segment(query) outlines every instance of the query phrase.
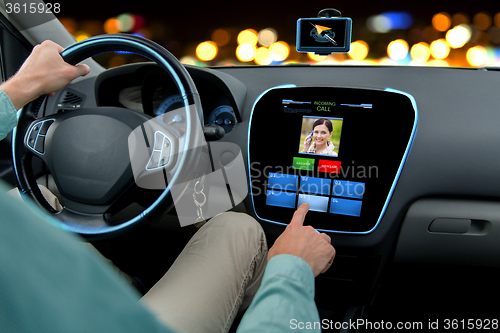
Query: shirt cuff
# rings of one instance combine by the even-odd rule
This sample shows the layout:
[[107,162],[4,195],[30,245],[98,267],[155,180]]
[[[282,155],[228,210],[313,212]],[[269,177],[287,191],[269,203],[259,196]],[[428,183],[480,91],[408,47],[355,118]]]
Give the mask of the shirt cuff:
[[17,125],[17,112],[12,102],[8,96],[4,91],[0,89],[0,141]]
[[315,289],[314,282],[315,280],[314,275],[310,266],[305,260],[297,256],[288,254],[281,254],[271,258],[267,264],[263,280],[266,279],[266,274],[269,277],[279,275],[300,280],[307,290],[307,293],[314,299]]

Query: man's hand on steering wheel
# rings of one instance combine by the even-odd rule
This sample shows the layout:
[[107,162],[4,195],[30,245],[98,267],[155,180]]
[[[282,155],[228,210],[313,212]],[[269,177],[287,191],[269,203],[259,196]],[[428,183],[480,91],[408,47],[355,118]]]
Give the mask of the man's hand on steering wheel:
[[16,109],[19,109],[28,103],[34,100],[41,95],[48,94],[52,94],[65,86],[77,77],[86,75],[90,72],[90,68],[84,64],[79,64],[75,66],[66,63],[59,54],[65,49],[50,40],[46,40],[41,44],[35,46],[31,54],[26,60],[17,73],[6,82],[1,85],[1,89],[8,95]]

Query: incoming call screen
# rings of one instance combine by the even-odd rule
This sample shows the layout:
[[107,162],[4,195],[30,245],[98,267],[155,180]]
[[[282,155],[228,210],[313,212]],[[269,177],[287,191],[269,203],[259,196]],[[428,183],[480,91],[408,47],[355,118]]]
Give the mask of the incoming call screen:
[[412,137],[416,114],[409,98],[401,94],[376,90],[333,88],[282,88],[270,90],[256,104],[253,111],[250,130],[249,156],[252,200],[257,217],[268,222],[288,223],[292,214],[302,203],[306,202],[311,206],[305,222],[316,228],[333,231],[361,233],[373,230],[382,216]]

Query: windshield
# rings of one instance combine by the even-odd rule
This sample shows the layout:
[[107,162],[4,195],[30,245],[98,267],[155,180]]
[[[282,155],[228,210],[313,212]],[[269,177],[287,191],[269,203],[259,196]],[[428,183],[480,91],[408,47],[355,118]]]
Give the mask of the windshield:
[[[71,34],[79,41],[92,36],[105,33],[132,33],[148,38],[164,46],[184,63],[201,66],[256,65],[282,65],[298,63],[325,65],[406,65],[452,67],[485,67],[500,66],[500,12],[494,2],[457,4],[453,2],[435,1],[430,5],[407,2],[337,3],[343,17],[350,17],[352,21],[352,39],[349,53],[323,56],[312,53],[299,53],[296,49],[296,27],[298,18],[314,18],[322,8],[317,2],[303,2],[299,7],[287,2],[224,2],[193,4],[186,2],[134,2],[113,0],[108,2],[87,0],[84,6],[79,2],[71,1],[61,4],[61,11],[55,14]],[[95,58],[106,68],[143,60],[134,55],[126,54],[108,54]]]

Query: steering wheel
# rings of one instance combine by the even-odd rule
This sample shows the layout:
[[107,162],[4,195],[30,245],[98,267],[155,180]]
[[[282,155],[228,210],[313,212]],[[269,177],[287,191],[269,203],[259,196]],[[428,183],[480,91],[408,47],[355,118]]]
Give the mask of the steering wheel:
[[[191,165],[198,163],[190,147],[197,147],[202,140],[197,122],[203,123],[203,114],[196,86],[184,66],[170,53],[159,45],[147,39],[132,35],[110,34],[90,38],[70,46],[61,53],[66,62],[74,65],[89,57],[102,53],[117,51],[133,52],[154,61],[170,75],[182,97],[184,112],[180,126],[185,130],[171,129],[165,124],[146,126],[154,118],[128,109],[116,107],[95,107],[54,114],[38,118],[39,110],[46,96],[42,96],[25,106],[21,111],[17,127],[13,133],[13,158],[14,170],[21,196],[30,198],[39,206],[51,213],[62,228],[80,234],[89,239],[98,239],[114,237],[143,223],[158,221],[172,206],[171,187],[188,178]],[[146,145],[142,150],[152,157],[142,163],[142,175],[147,178],[151,172],[165,176],[168,171],[172,175],[157,199],[140,213],[117,224],[109,211],[121,201],[125,201],[132,188],[136,189],[137,173],[133,172],[129,154],[131,133],[138,133],[142,131]],[[60,211],[54,210],[45,199],[37,185],[32,166],[33,156],[43,159],[53,177],[64,202],[64,208]],[[151,161],[158,151],[157,147],[151,147],[158,131],[169,145],[163,154],[168,163],[157,163],[151,167]],[[146,127],[155,132],[146,134]]]

